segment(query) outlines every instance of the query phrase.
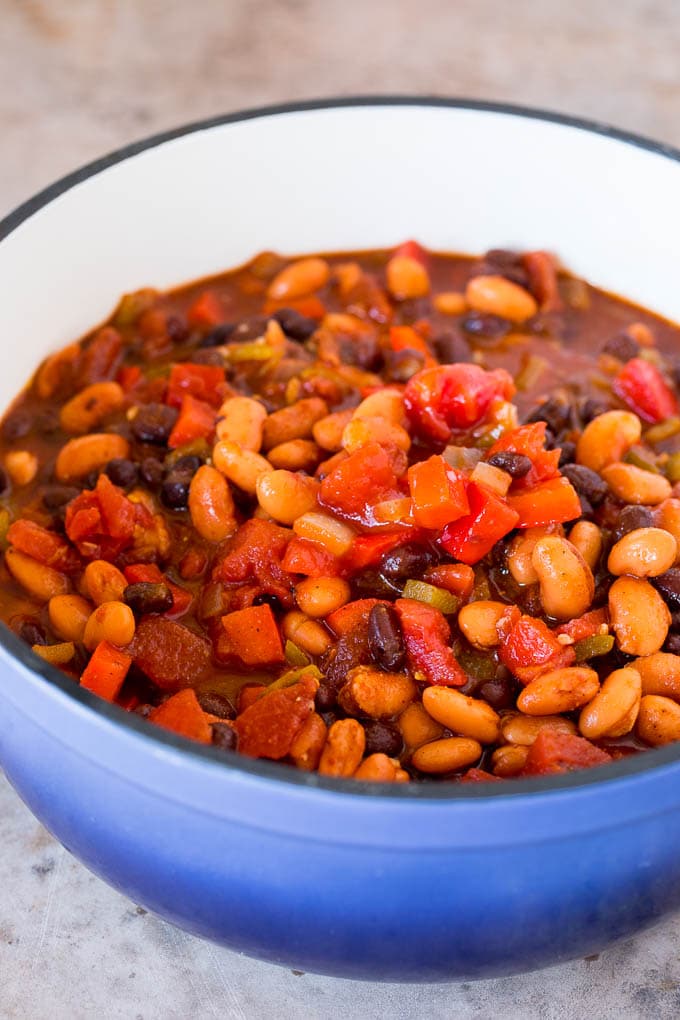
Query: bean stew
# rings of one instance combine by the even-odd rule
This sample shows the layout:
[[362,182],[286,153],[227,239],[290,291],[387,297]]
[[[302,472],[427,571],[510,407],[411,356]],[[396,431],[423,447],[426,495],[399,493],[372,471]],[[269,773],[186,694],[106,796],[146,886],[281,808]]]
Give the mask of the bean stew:
[[432,253],[409,241],[394,250],[285,258],[266,252],[239,269],[164,294],[148,288],[124,296],[108,322],[45,360],[0,425],[0,619],[42,658],[97,695],[193,741],[331,776],[380,781],[498,781],[594,766],[680,739],[680,328],[569,275],[548,252],[491,250],[480,258]]

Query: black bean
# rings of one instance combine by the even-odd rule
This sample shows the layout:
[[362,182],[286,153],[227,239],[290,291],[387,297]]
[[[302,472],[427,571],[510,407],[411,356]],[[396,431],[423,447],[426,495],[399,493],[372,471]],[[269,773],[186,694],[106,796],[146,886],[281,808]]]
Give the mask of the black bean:
[[369,568],[358,573],[351,579],[355,598],[367,597],[392,598],[402,594],[403,584],[386,577],[376,570]]
[[236,730],[227,723],[213,723],[211,727],[212,733],[212,745],[223,751],[234,751],[237,749],[238,737]]
[[170,474],[163,482],[161,488],[161,498],[163,502],[168,508],[176,510],[187,510],[191,477],[184,474]]
[[468,333],[477,337],[490,339],[499,338],[507,334],[511,328],[511,323],[507,320],[491,313],[473,312],[468,313],[461,323],[463,329]]
[[166,332],[170,341],[176,344],[184,342],[188,335],[188,327],[186,321],[182,316],[175,314],[169,314],[166,319]]
[[401,627],[398,615],[392,607],[377,603],[370,611],[368,623],[369,646],[372,658],[376,664],[388,671],[399,671],[403,665],[405,658],[405,649]]
[[138,467],[134,462],[127,458],[113,458],[106,466],[104,471],[113,484],[125,489],[129,489],[137,484],[139,477],[139,471]]
[[269,592],[264,591],[259,593],[253,598],[252,603],[253,606],[269,605],[274,612],[280,612],[283,610],[283,606],[278,596]]
[[2,437],[5,441],[10,442],[28,435],[32,430],[34,426],[34,417],[29,411],[21,407],[19,407],[14,410],[10,411],[3,421],[0,430]]
[[646,506],[635,505],[631,504],[623,507],[618,516],[614,532],[614,539],[618,540],[630,532],[642,528],[654,526],[654,519],[651,511]]
[[216,366],[221,368],[225,366],[225,360],[223,354],[218,350],[211,348],[197,349],[192,356],[192,362],[204,365]]
[[569,480],[580,496],[584,496],[593,507],[600,504],[608,493],[608,486],[598,473],[582,465],[576,464],[565,464],[561,473]]
[[151,488],[156,488],[161,482],[163,475],[163,467],[161,462],[153,457],[147,457],[141,462],[140,469],[140,474],[143,481]]
[[508,675],[498,677],[481,685],[478,691],[479,696],[485,700],[491,707],[497,710],[508,708],[514,705],[517,694],[517,689],[518,685],[508,672]]
[[222,345],[228,342],[236,327],[236,323],[222,323],[216,327],[203,337],[200,344],[200,348],[208,348]]
[[6,471],[0,466],[0,495],[5,493],[9,486],[9,480]]
[[669,607],[673,610],[680,610],[680,568],[671,568],[665,573],[650,579],[654,586],[660,593]]
[[670,628],[671,632],[680,633],[680,612],[674,611],[676,612],[671,612],[671,619]]
[[95,490],[99,477],[99,473],[98,469],[94,469],[86,475],[80,480],[83,488],[89,490]]
[[60,427],[60,420],[58,411],[53,408],[48,408],[41,412],[36,419],[36,429],[41,435],[48,436],[53,435]]
[[556,435],[571,425],[572,421],[572,406],[560,397],[550,397],[534,409],[526,419],[527,423],[545,421],[549,429]]
[[185,454],[170,463],[168,474],[186,474],[192,476],[199,470],[203,462],[202,458],[195,454]]
[[667,638],[663,648],[664,651],[674,654],[680,654],[680,633],[670,633]]
[[492,466],[504,471],[512,476],[512,478],[520,478],[526,475],[532,467],[532,463],[529,457],[508,451],[500,451],[489,458],[488,463]]
[[18,623],[16,631],[19,637],[25,642],[30,645],[43,645],[47,643],[46,633],[44,629],[37,619],[28,618],[24,618]]
[[529,278],[527,271],[522,264],[522,258],[520,254],[513,251],[502,249],[491,249],[483,257],[481,261],[474,270],[474,275],[501,275],[525,288],[528,288]]
[[173,607],[173,596],[169,587],[165,583],[145,582],[135,582],[124,589],[123,600],[133,611],[137,615],[165,613]]
[[391,757],[397,757],[403,749],[403,738],[397,727],[380,721],[371,721],[363,724],[365,732],[365,755],[381,753]]
[[79,495],[80,489],[71,486],[54,485],[44,488],[42,494],[42,502],[46,509],[52,512],[60,509],[70,502]]
[[279,324],[286,335],[294,340],[303,341],[307,339],[314,333],[317,328],[317,324],[315,320],[305,316],[293,309],[289,308],[283,308],[278,310],[274,313],[273,317]]
[[602,401],[589,397],[579,401],[578,411],[581,421],[585,425],[610,409],[608,405]]
[[380,571],[388,580],[406,580],[412,578],[420,578],[428,567],[432,565],[435,559],[435,555],[429,548],[413,543],[407,543],[393,549],[384,555],[380,564]]
[[559,442],[560,455],[558,463],[558,467],[561,468],[566,465],[574,462],[576,454],[576,444],[567,440]]
[[234,707],[227,697],[217,692],[211,691],[196,691],[197,699],[202,709],[209,714],[217,716],[222,719],[233,719],[236,714]]
[[393,381],[406,382],[424,367],[425,360],[423,353],[405,349],[400,351],[385,351],[385,372],[387,377]]
[[337,689],[335,684],[326,682],[323,679],[320,683],[315,696],[315,706],[317,711],[321,713],[329,710],[336,706],[337,696]]
[[165,445],[176,422],[178,415],[178,409],[163,404],[152,403],[140,407],[137,414],[132,422],[132,432],[137,441],[161,445]]
[[635,342],[631,336],[624,332],[616,335],[608,340],[602,347],[602,351],[614,357],[623,362],[626,362],[638,356],[640,349],[639,345]]
[[472,350],[468,341],[461,333],[456,330],[451,329],[440,334],[434,338],[433,345],[438,358],[443,363],[450,363],[469,362],[473,360]]

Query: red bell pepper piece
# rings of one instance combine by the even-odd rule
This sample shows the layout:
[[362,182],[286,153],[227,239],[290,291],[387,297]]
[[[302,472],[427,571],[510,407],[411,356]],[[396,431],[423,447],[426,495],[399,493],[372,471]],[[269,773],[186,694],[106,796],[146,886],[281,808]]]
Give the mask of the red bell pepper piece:
[[559,311],[563,306],[559,291],[557,277],[557,264],[555,258],[550,253],[538,250],[524,253],[521,258],[522,263],[529,277],[529,289],[537,301],[542,311]]
[[612,384],[613,393],[641,418],[648,423],[657,423],[678,414],[678,403],[676,397],[656,366],[642,358],[634,358],[627,362]]
[[576,642],[601,633],[603,625],[608,627],[609,615],[607,608],[592,610],[555,628],[555,634],[567,634]]
[[471,481],[467,488],[467,496],[470,507],[470,513],[445,527],[439,539],[442,548],[456,559],[472,566],[487,555],[495,544],[518,525],[519,515],[506,501],[497,494]]
[[215,409],[209,404],[188,394],[183,396],[179,416],[168,439],[168,446],[173,449],[197,439],[210,437],[214,430],[217,415]]
[[570,665],[574,661],[575,655],[573,647],[560,644],[555,633],[541,620],[525,615],[512,622],[501,642],[499,653],[502,663],[522,682],[527,684],[541,674],[550,670]]
[[402,598],[395,601],[395,607],[400,619],[410,667],[419,679],[418,675],[431,684],[447,686],[463,686],[467,681],[467,676],[457,661],[450,646],[451,635],[449,625],[440,610],[415,600]]
[[225,313],[221,301],[213,291],[204,291],[194,302],[190,307],[187,313],[188,324],[193,328],[207,331],[225,321]]
[[387,604],[385,600],[374,598],[365,598],[350,602],[329,614],[326,622],[336,636],[341,637],[357,629],[367,625],[370,613],[374,606],[380,604]]
[[351,576],[370,566],[379,562],[386,553],[414,536],[414,530],[410,528],[401,528],[400,530],[372,535],[359,535],[353,540],[351,548],[344,555],[342,559],[343,572],[344,576]]
[[285,661],[283,647],[279,630],[271,608],[267,603],[232,612],[222,617],[222,624],[226,632],[231,652],[248,666],[277,664]]
[[517,527],[522,528],[547,525],[555,523],[563,523],[574,520],[581,516],[581,505],[576,491],[566,478],[560,476],[540,483],[531,488],[509,493],[507,497],[507,504],[517,515]]
[[521,775],[530,776],[547,775],[573,771],[579,769],[606,764],[612,761],[611,756],[582,737],[543,728],[531,746]]
[[537,422],[520,426],[507,432],[498,439],[488,451],[487,459],[499,452],[511,452],[526,456],[532,461],[532,467],[527,474],[513,483],[516,488],[527,488],[559,475],[558,464],[561,450],[545,450],[546,422]]
[[428,460],[419,462],[411,466],[408,471],[408,480],[410,492],[413,502],[413,514],[416,524],[423,527],[437,530],[469,513],[470,507],[466,492],[466,478],[461,472],[449,467],[441,456],[433,455]]
[[289,687],[262,694],[237,717],[233,725],[239,736],[238,746],[239,752],[250,757],[278,760],[289,754],[294,740],[314,709],[314,698],[318,685],[316,680],[303,676],[299,682]]
[[148,718],[150,722],[187,738],[209,745],[212,741],[212,733],[209,718],[200,705],[194,690],[188,688],[177,693],[151,712]]
[[467,601],[473,591],[475,580],[474,570],[469,566],[461,563],[454,564],[443,564],[431,567],[425,571],[424,580],[433,585],[445,589],[458,597],[463,601]]
[[171,406],[179,408],[182,404],[183,397],[188,394],[212,405],[217,407],[221,404],[225,387],[225,370],[221,366],[213,365],[196,364],[187,362],[173,365],[169,376],[166,403]]
[[437,359],[432,354],[427,344],[422,336],[412,326],[391,326],[389,334],[390,346],[393,351],[398,352],[405,350],[411,350],[422,354],[424,358],[424,367],[427,368],[438,365]]
[[503,368],[488,372],[474,364],[456,363],[425,369],[412,377],[405,388],[404,397],[405,408],[414,430],[425,437],[443,443],[448,441],[453,430],[466,430],[483,421],[495,397],[509,399],[516,391],[510,375]]
[[319,502],[342,516],[368,524],[373,523],[372,508],[379,502],[404,496],[397,484],[397,469],[403,458],[403,452],[388,450],[376,443],[369,443],[344,459],[322,480],[319,492]]
[[141,368],[136,364],[131,366],[122,366],[117,373],[116,380],[126,393],[130,392],[141,379],[142,375]]
[[337,576],[340,571],[340,560],[319,543],[311,541],[295,536],[288,544],[282,563],[283,569],[287,572],[293,574],[302,574],[309,577]]
[[105,700],[112,702],[116,699],[121,689],[132,661],[131,657],[107,641],[101,641],[95,649],[81,677],[81,685]]

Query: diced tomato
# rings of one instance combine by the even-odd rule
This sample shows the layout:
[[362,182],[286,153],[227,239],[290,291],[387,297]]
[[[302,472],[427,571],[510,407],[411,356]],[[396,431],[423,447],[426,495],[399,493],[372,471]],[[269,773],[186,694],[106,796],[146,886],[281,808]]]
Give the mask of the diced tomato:
[[402,451],[390,451],[376,443],[370,443],[345,458],[321,482],[318,501],[343,516],[367,524],[373,523],[372,508],[379,502],[404,496],[397,485],[397,468],[403,458]]
[[225,370],[221,366],[187,363],[175,363],[171,369],[166,396],[166,404],[178,408],[182,405],[183,397],[188,394],[207,403],[217,407],[222,403],[225,386]]
[[505,500],[495,493],[473,482],[468,482],[467,495],[470,507],[470,513],[445,527],[439,540],[443,549],[456,559],[472,566],[487,555],[496,543],[518,525],[519,515]]
[[142,503],[134,503],[128,499],[122,489],[114,485],[105,474],[100,474],[95,490],[85,490],[67,505],[65,517],[65,532],[82,555],[91,558],[113,559],[134,540],[137,529],[147,529],[153,526],[153,517]]
[[266,689],[266,685],[259,683],[246,683],[240,690],[238,696],[238,714],[242,713],[257,701]]
[[412,258],[424,265],[428,263],[428,255],[424,248],[416,241],[411,239],[404,242],[395,249],[393,256],[404,256]]
[[82,686],[106,700],[112,702],[117,698],[132,661],[131,657],[107,641],[102,641],[96,647],[81,677],[80,682]]
[[288,543],[281,567],[290,574],[301,574],[310,577],[336,576],[340,571],[341,564],[340,560],[319,543],[300,538],[296,536]]
[[244,523],[226,545],[224,554],[214,568],[213,579],[229,583],[255,581],[260,592],[267,592],[278,597],[286,609],[292,607],[295,578],[284,569],[283,562],[287,547],[292,537],[292,532],[271,522],[254,518]]
[[559,311],[563,305],[559,292],[557,277],[557,264],[555,258],[548,252],[539,250],[524,253],[521,258],[522,263],[529,276],[529,289],[537,301],[542,311]]
[[678,414],[678,403],[676,397],[656,366],[641,358],[634,358],[627,362],[612,384],[612,390],[619,399],[626,404],[641,418],[646,422],[657,423]]
[[366,626],[371,611],[376,604],[387,604],[385,600],[374,598],[365,598],[350,602],[329,614],[326,622],[336,636],[340,637],[348,634],[358,628]]
[[561,645],[556,636],[542,620],[524,615],[512,624],[501,643],[499,652],[502,663],[522,682],[527,684],[541,674],[550,670],[570,665],[575,657],[573,647]]
[[277,664],[285,661],[282,642],[279,630],[270,605],[265,604],[257,606],[253,606],[222,616],[222,624],[226,632],[232,653],[248,666]]
[[142,563],[125,566],[123,572],[129,584],[141,583],[165,584],[171,591],[173,598],[173,607],[162,615],[170,619],[175,619],[185,614],[193,603],[193,595],[186,589],[177,585],[168,579],[155,564]]
[[299,682],[289,687],[265,693],[242,711],[233,724],[238,734],[238,751],[250,757],[278,760],[289,754],[293,741],[314,709],[314,697],[319,683],[310,677],[303,677]]
[[516,390],[511,377],[503,368],[488,372],[474,364],[455,363],[426,369],[411,378],[404,391],[405,408],[414,430],[425,437],[443,443],[448,442],[453,430],[467,430],[483,420],[496,396],[508,400]]
[[424,580],[433,585],[445,589],[465,601],[471,596],[474,587],[475,579],[474,572],[470,566],[460,563],[455,564],[443,564],[431,567],[425,571]]
[[79,375],[80,386],[84,386],[113,378],[120,363],[123,345],[121,334],[114,327],[106,326],[97,331],[84,350]]
[[187,738],[209,745],[212,741],[212,732],[208,716],[200,706],[195,691],[191,689],[186,689],[175,694],[161,705],[153,710],[148,717],[150,722]]
[[545,728],[541,730],[531,746],[521,774],[527,776],[547,775],[566,772],[606,764],[612,761],[611,756],[582,737]]
[[188,394],[183,396],[179,416],[168,439],[168,446],[173,449],[197,439],[207,438],[211,436],[214,430],[217,415],[215,409],[209,404]]
[[517,527],[522,528],[562,523],[577,519],[582,513],[580,501],[575,489],[565,477],[560,476],[543,482],[531,488],[509,493],[507,497],[507,504],[517,515]]
[[178,567],[180,575],[184,580],[192,580],[198,578],[204,573],[209,561],[209,557],[205,550],[197,547],[190,547],[183,556]]
[[467,676],[457,661],[450,646],[451,636],[449,625],[440,610],[415,600],[402,598],[395,601],[395,607],[400,619],[410,667],[415,673],[431,684],[447,686],[463,686],[467,681]]
[[420,333],[410,326],[391,326],[389,334],[390,346],[393,351],[397,352],[405,350],[412,350],[421,353],[424,357],[424,365],[426,369],[438,365],[437,360],[433,356],[426,342]]
[[195,685],[210,667],[211,649],[210,644],[183,624],[160,617],[149,617],[138,622],[134,638],[129,648],[136,665],[161,689],[172,691]]
[[555,634],[565,634],[573,638],[574,642],[580,641],[584,639],[601,633],[603,625],[608,627],[609,615],[607,608],[601,608],[592,610],[555,628]]
[[187,313],[187,321],[192,328],[203,330],[209,330],[225,321],[225,314],[222,303],[213,291],[204,291],[191,306]]
[[136,364],[131,366],[122,366],[117,373],[116,379],[121,387],[126,393],[130,392],[141,379],[142,375],[141,368]]
[[470,507],[466,492],[466,479],[462,472],[448,466],[441,456],[433,455],[428,460],[419,462],[411,466],[408,471],[408,480],[410,492],[413,502],[413,515],[417,524],[426,528],[438,530],[470,512]]
[[515,488],[527,488],[532,487],[545,480],[553,478],[559,474],[558,464],[561,450],[545,450],[546,423],[542,421],[520,426],[503,434],[488,451],[487,459],[497,453],[506,451],[526,456],[532,461],[532,467],[526,475],[514,482]]
[[360,535],[355,538],[350,549],[342,558],[343,574],[349,577],[374,564],[378,563],[384,554],[414,536],[414,530],[409,528],[372,535]]
[[16,549],[42,564],[67,573],[78,570],[82,565],[80,558],[76,552],[62,537],[34,522],[24,519],[19,519],[12,524],[7,532],[7,541]]
[[470,768],[461,776],[460,783],[467,783],[492,782],[500,782],[502,781],[501,777],[493,775],[493,774],[479,768]]

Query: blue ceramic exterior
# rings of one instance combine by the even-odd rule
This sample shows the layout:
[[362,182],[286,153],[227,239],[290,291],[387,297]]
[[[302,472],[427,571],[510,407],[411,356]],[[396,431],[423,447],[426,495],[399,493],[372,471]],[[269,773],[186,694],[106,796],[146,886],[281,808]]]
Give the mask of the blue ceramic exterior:
[[57,838],[89,867],[134,900],[189,931],[269,961],[339,976],[406,981],[478,978],[512,973],[599,951],[615,939],[632,933],[680,905],[680,763],[672,762],[627,775],[628,762],[608,767],[597,782],[593,776],[463,788],[457,796],[425,798],[400,791],[392,794],[302,778],[279,766],[247,766],[146,731],[143,722],[122,724],[115,709],[93,712],[86,698],[74,699],[66,681],[51,684],[3,652],[0,679],[0,756],[9,778],[27,804]]
[[[339,976],[404,981],[498,977],[598,951],[680,906],[680,764],[678,748],[655,751],[596,770],[541,780],[455,786],[440,784],[383,787],[326,780],[270,763],[254,762],[182,741],[99,701],[33,655],[28,648],[0,626],[0,764],[24,801],[59,840],[96,873],[139,903],[189,931],[269,961]],[[61,192],[112,163],[164,140],[158,137],[74,174],[0,223],[0,239]],[[645,141],[547,114],[545,118],[601,132],[678,160],[679,156]],[[534,111],[454,102],[459,105],[537,117]],[[387,104],[373,98],[315,105]],[[430,101],[397,98],[394,103],[426,104]],[[252,111],[213,123],[257,116]]]

